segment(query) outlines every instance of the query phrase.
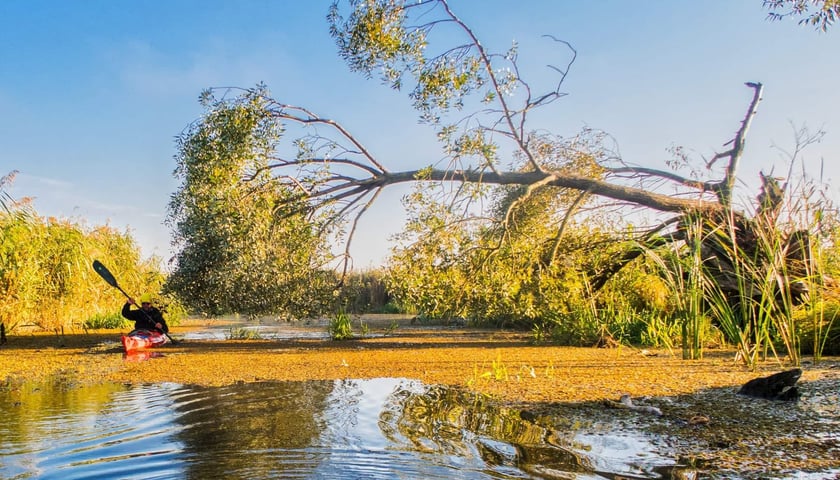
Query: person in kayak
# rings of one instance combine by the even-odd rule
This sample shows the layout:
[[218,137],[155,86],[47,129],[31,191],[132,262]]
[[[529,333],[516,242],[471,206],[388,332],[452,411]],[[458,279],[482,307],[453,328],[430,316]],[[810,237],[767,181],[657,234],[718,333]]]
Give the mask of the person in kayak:
[[122,316],[135,322],[134,330],[154,330],[167,334],[169,330],[161,312],[150,303],[152,299],[151,294],[145,293],[140,296],[140,309],[131,309],[131,305],[138,306],[133,298],[129,297],[122,310]]

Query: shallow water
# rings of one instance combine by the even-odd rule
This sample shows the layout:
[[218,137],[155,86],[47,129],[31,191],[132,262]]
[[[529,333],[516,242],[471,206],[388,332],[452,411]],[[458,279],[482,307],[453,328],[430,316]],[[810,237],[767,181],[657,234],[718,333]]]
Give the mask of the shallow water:
[[[395,379],[254,383],[211,388],[169,384],[132,387],[114,384],[70,388],[60,385],[28,385],[0,393],[0,479],[154,478],[469,478],[668,478],[676,472],[671,459],[656,454],[652,441],[641,432],[606,428],[579,422],[560,432],[523,419],[519,411],[498,408],[474,395],[447,388],[426,386],[414,381]],[[693,478],[692,472],[678,468],[680,478]]]
[[[186,340],[224,340],[232,338],[256,338],[276,340],[311,339],[329,339],[329,318],[318,318],[299,322],[291,322],[268,319],[250,320],[243,320],[229,319],[222,323],[210,323],[203,328],[191,330],[185,333],[182,338]],[[361,320],[356,319],[354,323],[354,329],[356,336],[368,338],[384,336],[381,331],[372,331],[362,334]],[[380,315],[369,315],[374,319]]]
[[184,340],[224,340],[241,334],[252,335],[257,338],[278,340],[301,339],[329,339],[329,334],[325,322],[314,324],[301,325],[296,323],[280,322],[271,322],[262,324],[251,322],[244,322],[224,325],[214,325],[202,329],[190,331],[183,335]]

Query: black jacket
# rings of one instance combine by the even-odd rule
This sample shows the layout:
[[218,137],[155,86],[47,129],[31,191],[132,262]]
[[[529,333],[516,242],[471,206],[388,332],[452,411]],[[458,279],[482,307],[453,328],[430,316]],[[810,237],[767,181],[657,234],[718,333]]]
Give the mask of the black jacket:
[[135,322],[134,328],[135,330],[142,329],[156,331],[155,323],[161,323],[163,333],[168,333],[168,327],[160,311],[156,307],[151,307],[148,312],[141,309],[131,309],[131,304],[126,302],[122,310],[122,316]]

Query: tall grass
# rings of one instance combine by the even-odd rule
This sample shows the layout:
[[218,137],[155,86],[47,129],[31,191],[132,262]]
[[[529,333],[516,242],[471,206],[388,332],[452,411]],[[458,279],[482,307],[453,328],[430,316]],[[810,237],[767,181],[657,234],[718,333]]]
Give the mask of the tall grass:
[[[804,226],[812,235],[807,238],[807,242],[798,246],[803,252],[792,251],[787,253],[803,253],[797,260],[801,261],[800,268],[804,273],[801,277],[792,279],[801,283],[808,292],[803,306],[804,314],[792,315],[789,327],[800,343],[796,346],[801,348],[803,341],[809,345],[815,364],[821,360],[825,348],[833,341],[832,347],[840,352],[840,333],[833,331],[840,306],[840,293],[834,283],[840,270],[840,222],[837,209],[825,190],[825,186],[818,188],[813,182],[800,182],[795,186],[797,194],[790,196],[796,200],[791,202],[790,210],[797,213],[793,220]],[[810,323],[803,325],[797,324],[797,320]],[[807,333],[810,337],[802,338],[803,333]]]
[[[665,283],[671,291],[674,305],[672,316],[679,323],[683,359],[702,359],[702,350],[705,334],[709,329],[709,321],[704,310],[704,291],[702,287],[703,277],[702,260],[700,236],[702,231],[700,220],[695,218],[685,224],[687,243],[689,247],[687,254],[682,254],[680,250],[668,247],[660,250],[647,250],[647,257],[653,261]],[[663,336],[661,332],[649,331],[648,335]]]
[[[750,368],[755,368],[759,361],[772,357],[796,365],[801,364],[802,334],[807,330],[815,361],[819,361],[822,349],[832,341],[831,330],[835,317],[824,315],[825,307],[833,304],[823,300],[830,290],[826,280],[836,273],[840,264],[836,239],[827,237],[823,232],[838,233],[836,211],[825,198],[812,200],[816,191],[804,182],[796,193],[788,197],[797,199],[769,213],[760,210],[748,225],[738,223],[733,215],[714,224],[696,218],[683,224],[686,248],[648,251],[647,256],[653,260],[674,295],[677,316],[682,318],[682,341],[684,358],[700,358],[703,341],[712,331],[709,321],[713,321],[738,352],[737,356]],[[745,227],[750,229],[749,241],[743,241]],[[799,325],[802,321],[812,322],[806,327]],[[828,251],[834,263],[825,258]]]
[[7,204],[5,209],[0,209],[0,323],[4,323],[8,332],[24,327],[47,330],[71,329],[112,322],[105,319],[118,312],[125,300],[120,292],[106,284],[91,268],[92,260],[99,259],[116,275],[124,289],[137,295],[143,292],[157,292],[163,280],[155,259],[141,260],[139,248],[131,236],[107,226],[90,228],[82,224],[65,219],[47,218],[40,217],[26,205]]

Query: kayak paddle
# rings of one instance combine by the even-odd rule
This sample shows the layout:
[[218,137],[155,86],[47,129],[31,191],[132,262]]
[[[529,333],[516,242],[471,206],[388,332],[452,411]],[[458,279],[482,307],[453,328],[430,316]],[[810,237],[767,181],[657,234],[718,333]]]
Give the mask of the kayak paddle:
[[[108,284],[117,289],[127,297],[125,298],[131,298],[129,294],[124,291],[119,285],[116,279],[110,271],[100,262],[97,260],[93,260],[93,268]],[[167,337],[173,344],[177,343],[168,333],[161,331],[161,333]],[[142,311],[150,321],[154,322],[150,315],[141,308],[140,311]]]

